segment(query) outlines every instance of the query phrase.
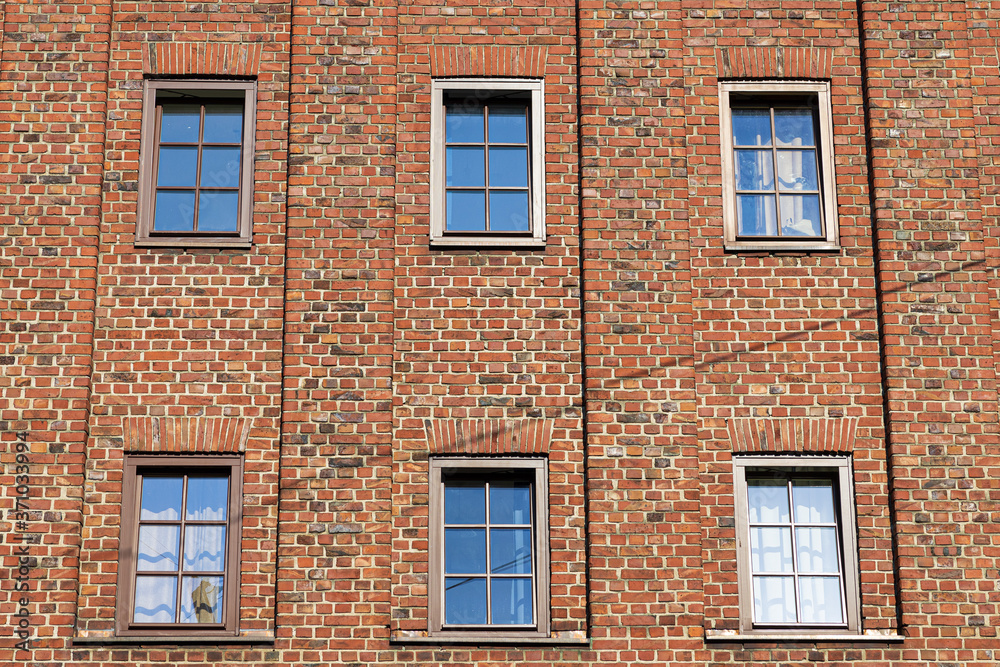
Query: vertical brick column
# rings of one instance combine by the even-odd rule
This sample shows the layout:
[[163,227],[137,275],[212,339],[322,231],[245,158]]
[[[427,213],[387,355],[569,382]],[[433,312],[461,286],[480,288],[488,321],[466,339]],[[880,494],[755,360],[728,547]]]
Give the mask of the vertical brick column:
[[[2,52],[0,56],[0,376],[0,514],[0,579],[5,583],[0,589],[0,664],[18,664],[27,659],[45,661],[72,630],[75,607],[80,520],[94,308],[108,60],[109,3],[100,0],[86,3],[27,2],[4,3]],[[14,650],[18,628],[28,631],[34,651]],[[15,466],[17,454],[25,454],[27,473]],[[14,583],[27,583],[27,590],[14,591]]]
[[593,646],[607,663],[672,662],[700,646],[702,603],[694,381],[686,159],[680,2],[581,3],[581,89],[584,306],[591,600]]
[[[889,435],[892,456],[903,622],[924,661],[947,662],[971,659],[976,648],[996,644],[997,608],[995,570],[1000,537],[988,524],[1000,473],[997,427],[997,404],[989,290],[980,185],[989,193],[990,170],[978,175],[975,86],[983,82],[972,75],[970,56],[983,57],[982,50],[970,50],[969,34],[982,35],[982,26],[970,29],[967,7],[984,3],[938,2],[916,3],[862,2],[861,8],[870,119],[878,262],[884,317],[884,351],[888,383]],[[993,149],[986,135],[980,147]],[[995,43],[990,60],[995,72]]]

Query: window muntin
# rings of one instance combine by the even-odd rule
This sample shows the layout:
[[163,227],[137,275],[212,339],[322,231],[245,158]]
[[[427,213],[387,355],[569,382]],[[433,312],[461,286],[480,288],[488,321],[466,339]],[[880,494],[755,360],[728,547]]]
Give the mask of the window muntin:
[[735,464],[738,529],[738,572],[741,600],[741,624],[744,630],[773,631],[777,629],[858,629],[857,559],[849,462],[844,458],[739,457]]
[[434,81],[432,86],[431,197],[431,243],[437,245],[544,245],[543,110],[542,82],[529,80],[482,79],[478,80],[447,79]]
[[465,636],[476,633],[501,633],[507,636],[546,634],[548,629],[547,540],[545,461],[538,459],[449,459],[431,460],[431,564],[430,619],[432,632]]
[[122,634],[233,634],[238,620],[238,552],[240,520],[238,457],[130,457],[126,464],[122,532],[122,578],[119,582],[118,630]]
[[832,160],[832,131],[828,84],[812,82],[773,82],[769,83],[723,82],[720,86],[722,159],[725,182],[724,198],[725,238],[727,247],[754,249],[833,249],[837,247],[838,231]]
[[252,82],[194,81],[148,81],[143,120],[143,145],[140,213],[137,241],[140,245],[244,245],[249,242],[251,229],[254,86]]

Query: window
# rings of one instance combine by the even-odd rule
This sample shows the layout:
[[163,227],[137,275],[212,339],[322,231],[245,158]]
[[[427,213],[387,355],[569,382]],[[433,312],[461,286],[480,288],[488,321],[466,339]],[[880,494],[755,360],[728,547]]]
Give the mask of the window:
[[431,198],[431,243],[435,245],[545,245],[544,180],[543,85],[541,81],[492,79],[484,80],[434,80],[432,87]]
[[832,126],[829,85],[821,82],[786,82],[724,82],[720,85],[722,165],[724,182],[724,214],[725,244],[727,248],[751,250],[824,250],[838,248],[838,230],[833,162]]
[[241,470],[239,457],[199,456],[139,456],[127,458],[124,476],[117,630],[122,635],[234,635],[238,628],[239,553],[241,518]]
[[510,636],[547,636],[549,619],[548,594],[547,476],[545,461],[540,459],[448,459],[432,459],[430,471],[430,630],[437,635],[467,637],[474,633]]
[[143,109],[140,202],[136,241],[138,245],[195,246],[245,246],[250,242],[251,232],[255,98],[255,83],[250,81],[172,81],[150,80],[146,82]]
[[850,464],[846,458],[818,457],[740,457],[735,460],[736,507],[737,519],[737,567],[740,592],[741,632],[858,631],[859,595],[857,580],[857,551]]

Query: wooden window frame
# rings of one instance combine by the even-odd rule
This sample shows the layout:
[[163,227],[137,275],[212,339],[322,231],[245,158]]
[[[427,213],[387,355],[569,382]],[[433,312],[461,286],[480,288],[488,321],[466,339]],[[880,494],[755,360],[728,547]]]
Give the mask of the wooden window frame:
[[[791,637],[860,634],[860,602],[858,546],[852,466],[849,457],[811,456],[739,456],[734,458],[734,489],[735,493],[737,577],[739,590],[739,618],[741,635],[787,636]],[[800,623],[775,624],[755,623],[753,617],[753,598],[750,544],[747,472],[771,471],[786,478],[814,476],[833,480],[837,489],[837,532],[841,550],[844,622],[839,624],[822,624]]]
[[[431,88],[431,152],[430,245],[439,247],[460,246],[544,247],[546,242],[545,197],[545,180],[544,83],[541,79],[457,78],[433,80]],[[445,140],[445,124],[446,118],[445,97],[463,93],[479,102],[504,94],[523,93],[529,97],[529,167],[529,194],[530,230],[522,233],[500,232],[446,231]]]
[[[742,251],[825,251],[839,250],[839,228],[834,161],[833,130],[830,83],[815,81],[780,81],[724,81],[719,84],[721,165],[723,180],[723,205],[724,245],[727,250]],[[782,99],[810,97],[815,99],[817,114],[817,147],[820,206],[823,217],[823,237],[769,237],[738,234],[738,218],[732,126],[732,109],[740,106],[739,98],[751,98],[763,105],[780,105]]]
[[[429,597],[428,604],[429,634],[437,638],[467,641],[471,638],[494,639],[534,638],[549,637],[550,618],[548,507],[547,460],[540,458],[489,458],[435,457],[430,460],[429,488]],[[444,481],[449,474],[474,475],[487,481],[493,473],[519,472],[531,478],[533,486],[532,498],[533,508],[532,522],[534,555],[533,591],[535,616],[532,629],[519,626],[508,628],[503,625],[451,627],[444,623]]]
[[[150,455],[136,456],[126,456],[123,475],[122,508],[116,614],[116,635],[126,637],[219,637],[236,636],[239,630],[240,550],[242,527],[242,456]],[[226,525],[227,529],[223,602],[223,621],[217,624],[181,623],[132,623],[137,559],[140,494],[140,479],[147,470],[160,474],[167,472],[182,475],[210,471],[225,472],[230,478]]]
[[[141,134],[139,197],[135,246],[140,247],[249,247],[252,236],[252,223],[256,102],[256,82],[249,80],[145,80]],[[185,94],[208,101],[215,99],[242,100],[244,109],[240,172],[238,180],[239,199],[237,228],[236,232],[213,232],[157,231],[153,230],[158,157],[160,152],[159,137],[159,118],[164,94],[170,92]]]

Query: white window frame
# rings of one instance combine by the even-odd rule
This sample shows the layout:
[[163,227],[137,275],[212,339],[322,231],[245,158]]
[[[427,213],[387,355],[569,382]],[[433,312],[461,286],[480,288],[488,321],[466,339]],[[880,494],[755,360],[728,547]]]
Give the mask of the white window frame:
[[[833,127],[830,88],[830,82],[773,80],[769,81],[725,81],[719,83],[721,161],[723,181],[724,246],[727,250],[746,251],[826,251],[839,249],[839,229],[834,162]],[[819,164],[818,174],[821,200],[820,204],[824,219],[824,238],[790,237],[786,240],[767,237],[739,236],[732,126],[732,96],[737,94],[758,97],[763,101],[773,100],[778,103],[783,96],[815,96],[817,101],[819,139],[817,149]]]
[[[734,480],[737,544],[737,575],[739,591],[740,635],[785,635],[797,637],[830,634],[860,634],[860,597],[857,529],[852,467],[849,457],[813,456],[734,456]],[[753,617],[753,601],[747,485],[747,470],[775,470],[785,475],[800,473],[820,473],[834,480],[837,484],[838,532],[842,553],[845,621],[841,624],[825,625],[798,623],[782,625],[755,623]]]
[[[458,246],[488,246],[545,247],[545,211],[544,84],[541,79],[457,78],[453,79],[433,79],[431,89],[431,147],[430,245],[439,247]],[[445,111],[444,96],[455,91],[467,91],[470,96],[484,100],[496,93],[522,92],[530,94],[529,133],[530,178],[529,182],[531,222],[531,230],[523,234],[476,232],[448,233],[445,228]]]
[[[542,458],[435,457],[430,460],[429,479],[429,553],[428,613],[429,633],[435,637],[467,640],[471,638],[496,639],[531,638],[548,637],[550,628],[549,551],[548,515],[549,509],[547,460]],[[534,555],[533,572],[534,601],[534,627],[494,625],[463,627],[452,627],[444,623],[445,606],[444,601],[444,479],[450,473],[471,474],[488,480],[491,473],[517,472],[533,479],[532,523]]]

